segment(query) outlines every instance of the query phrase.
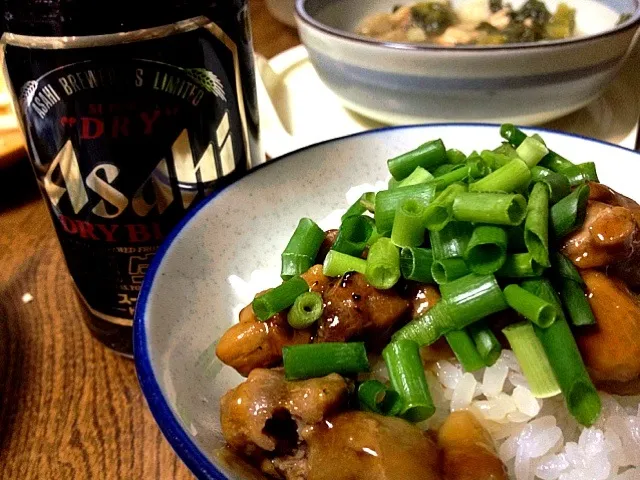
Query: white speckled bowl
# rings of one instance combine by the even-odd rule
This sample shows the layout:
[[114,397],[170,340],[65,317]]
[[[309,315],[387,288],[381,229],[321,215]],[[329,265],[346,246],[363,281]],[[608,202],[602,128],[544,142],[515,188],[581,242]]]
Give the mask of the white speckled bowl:
[[[235,456],[219,454],[224,444],[219,423],[219,398],[242,379],[230,367],[223,367],[214,357],[212,345],[230,325],[237,321],[237,312],[258,290],[279,283],[280,254],[300,218],[306,215],[315,219],[326,229],[332,218],[329,214],[348,205],[345,193],[353,186],[387,180],[386,159],[433,138],[442,138],[446,145],[466,151],[495,147],[500,141],[498,127],[490,125],[431,125],[377,130],[318,144],[282,157],[254,170],[242,179],[214,194],[192,211],[171,234],[157,254],[148,272],[138,303],[134,327],[135,360],[140,383],[154,417],[173,448],[199,479],[264,478]],[[540,131],[551,148],[576,161],[595,161],[602,181],[624,194],[637,198],[640,175],[640,154],[595,140],[546,131]],[[254,288],[245,285],[251,279]]]
[[[640,5],[638,0],[562,0],[576,8],[576,27],[583,35],[565,40],[492,46],[467,46],[449,47],[425,44],[408,44],[379,41],[352,33],[366,15],[376,12],[391,11],[393,4],[413,2],[393,0],[296,0],[296,12],[300,37],[320,78],[340,99],[347,108],[383,123],[398,124],[433,122],[509,122],[521,124],[537,124],[565,115],[586,105],[598,97],[615,76],[632,47],[635,32],[640,24]],[[616,26],[620,13],[629,13],[633,16],[622,25]],[[560,0],[544,0],[548,7],[554,11]],[[453,5],[458,6],[467,0],[452,0]],[[514,7],[523,4],[525,0],[513,0]]]

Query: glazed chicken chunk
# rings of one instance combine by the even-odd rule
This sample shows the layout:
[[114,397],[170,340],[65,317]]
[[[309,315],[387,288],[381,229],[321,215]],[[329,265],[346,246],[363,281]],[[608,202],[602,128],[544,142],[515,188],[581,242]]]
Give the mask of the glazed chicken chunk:
[[[322,274],[322,265],[317,265],[301,276],[309,285],[311,291],[321,293],[325,306],[322,318],[318,321],[317,328],[298,330],[292,328],[287,322],[286,311],[277,314],[265,322],[258,321],[250,304],[240,312],[240,322],[232,326],[219,340],[216,351],[218,358],[224,363],[232,367],[245,376],[255,368],[267,368],[276,366],[282,361],[282,348],[289,345],[304,344],[313,342],[336,342],[347,341],[355,337],[364,339],[371,338],[377,341],[388,337],[393,326],[405,318],[411,305],[394,290],[380,291],[370,286],[363,275],[358,273],[348,274],[339,279],[330,279]],[[433,299],[433,293],[430,293],[429,299]]]
[[349,411],[334,416],[310,430],[305,436],[307,443],[309,471],[308,480],[354,480],[359,479],[392,480],[439,480],[438,453],[435,443],[417,427],[402,419],[365,412]]
[[347,383],[339,374],[332,374],[325,377],[293,382],[285,380],[283,370],[254,369],[243,383],[226,393],[221,400],[221,421],[222,433],[230,446],[249,455],[259,449],[269,452],[289,452],[297,446],[297,426],[312,425],[320,421],[330,413],[338,411],[346,406],[348,391]]
[[456,411],[451,414],[438,432],[438,444],[442,452],[442,470],[447,480],[507,480],[507,474],[504,466],[497,455],[490,435],[480,424],[476,418],[469,411]]

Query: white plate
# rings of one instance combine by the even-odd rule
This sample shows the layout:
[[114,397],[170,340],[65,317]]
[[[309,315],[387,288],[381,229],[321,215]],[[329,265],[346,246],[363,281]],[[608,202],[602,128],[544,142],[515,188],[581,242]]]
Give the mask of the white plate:
[[[266,153],[273,158],[313,143],[383,126],[379,123],[344,108],[337,97],[320,80],[309,60],[304,46],[298,46],[284,52],[268,61],[258,57],[257,66],[266,90],[259,89],[259,101],[262,129],[262,140]],[[581,110],[543,125],[545,127],[596,138],[630,148],[634,147],[636,126],[640,113],[640,48],[636,48],[616,79],[600,98]]]
[[[235,183],[214,194],[189,213],[163,244],[148,271],[138,303],[134,326],[135,361],[141,385],[150,408],[162,431],[178,454],[199,478],[264,478],[254,473],[237,457],[221,456],[222,440],[219,421],[219,400],[224,393],[242,379],[235,371],[220,364],[211,346],[229,326],[236,322],[238,308],[249,302],[257,291],[279,283],[280,254],[301,217],[312,217],[326,228],[333,210],[346,208],[349,203],[346,195],[353,186],[387,181],[386,159],[433,138],[442,138],[446,145],[466,151],[494,147],[501,141],[497,126],[448,125],[392,128],[344,138],[307,148],[260,167]],[[540,131],[550,148],[574,161],[596,161],[601,180],[624,194],[639,199],[640,154],[615,146],[588,139],[551,132]]]

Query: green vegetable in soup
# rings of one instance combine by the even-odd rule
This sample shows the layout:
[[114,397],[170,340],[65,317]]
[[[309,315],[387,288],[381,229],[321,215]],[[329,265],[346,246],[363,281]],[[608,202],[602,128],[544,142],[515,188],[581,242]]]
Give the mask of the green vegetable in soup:
[[573,36],[575,29],[575,10],[564,3],[559,4],[556,12],[547,23],[545,31],[545,37],[550,40],[563,39]]
[[413,20],[418,26],[424,30],[427,35],[437,35],[441,34],[450,26],[456,23],[456,15],[449,5],[434,1],[418,3],[411,7],[411,15]]
[[513,19],[520,22],[524,22],[529,18],[534,24],[543,25],[547,23],[551,17],[551,15],[543,1],[539,0],[528,0],[521,8],[512,14]]
[[624,23],[632,17],[632,14],[630,13],[625,13],[620,15],[618,21],[616,25],[620,25]]
[[509,24],[502,32],[506,37],[509,43],[518,42],[534,42],[544,39],[545,28],[551,16],[544,2],[540,0],[529,0],[518,10],[514,10],[511,14],[511,20]]

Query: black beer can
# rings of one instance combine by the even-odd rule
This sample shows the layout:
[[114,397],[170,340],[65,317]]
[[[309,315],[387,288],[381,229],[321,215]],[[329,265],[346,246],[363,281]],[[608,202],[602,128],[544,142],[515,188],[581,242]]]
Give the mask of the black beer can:
[[257,104],[251,42],[246,0],[142,0],[125,2],[121,0],[5,0],[2,43],[5,73],[26,138],[29,154],[40,187],[51,214],[69,271],[87,311],[90,331],[107,346],[128,356],[132,351],[131,328],[136,301],[146,269],[165,235],[195,204],[221,183],[240,175],[263,158],[259,148]]

